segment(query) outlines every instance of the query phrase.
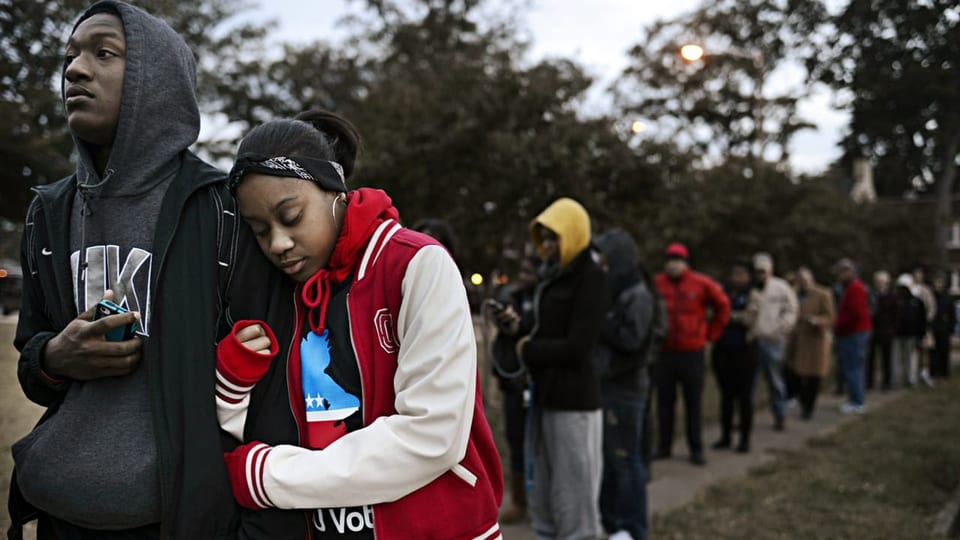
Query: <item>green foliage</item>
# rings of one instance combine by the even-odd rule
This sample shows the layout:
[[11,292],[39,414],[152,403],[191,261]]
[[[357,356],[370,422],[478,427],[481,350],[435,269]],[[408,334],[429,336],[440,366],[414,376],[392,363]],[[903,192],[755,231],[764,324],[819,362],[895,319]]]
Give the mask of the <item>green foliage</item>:
[[[843,143],[849,159],[862,156],[872,159],[875,165],[875,180],[879,195],[898,196],[908,191],[925,191],[943,180],[952,182],[960,143],[960,26],[960,7],[955,0],[851,0],[844,11],[833,20],[836,27],[833,40],[820,53],[815,64],[817,75],[838,90],[849,90],[850,99],[846,104],[853,113],[849,134]],[[943,194],[949,196],[953,185],[944,187]]]
[[[785,162],[788,157],[787,144],[796,131],[813,126],[797,115],[797,101],[809,88],[804,84],[795,91],[772,95],[764,83],[771,73],[787,63],[791,54],[799,55],[815,47],[816,30],[824,23],[825,12],[819,0],[724,0],[716,2],[705,2],[694,12],[651,24],[630,52],[631,63],[615,87],[618,101],[627,111],[656,121],[658,136],[680,140],[697,153],[709,152],[717,156],[769,156]],[[683,44],[700,44],[706,53],[703,59],[688,64],[680,57],[679,50]]]
[[725,276],[729,265],[738,260],[746,260],[758,250],[773,254],[779,273],[802,266],[810,267],[822,282],[831,280],[831,267],[840,257],[853,257],[866,272],[882,268],[897,271],[919,262],[934,260],[935,246],[929,234],[932,213],[923,204],[913,205],[893,204],[857,205],[823,179],[802,179],[798,181],[772,166],[762,167],[755,172],[742,160],[732,160],[724,165],[682,176],[671,182],[659,184],[649,198],[638,205],[636,219],[625,222],[612,221],[604,226],[624,226],[638,241],[642,258],[650,268],[658,269],[662,261],[662,251],[670,241],[684,242],[691,249],[692,263],[699,269],[717,277]]
[[[707,5],[690,16],[653,24],[619,87],[621,101],[634,113],[672,118],[676,133],[708,132],[691,147],[669,137],[656,141],[630,141],[617,129],[614,117],[583,118],[576,110],[592,81],[580,66],[564,58],[525,63],[526,48],[511,16],[520,4],[501,3],[494,17],[483,0],[367,1],[368,14],[354,21],[355,34],[344,44],[313,43],[283,46],[279,54],[264,47],[267,29],[231,23],[231,17],[245,6],[238,0],[208,0],[193,4],[162,0],[149,5],[152,12],[166,18],[191,44],[199,57],[201,107],[244,131],[264,121],[317,107],[338,111],[356,124],[365,140],[354,183],[386,189],[409,224],[429,216],[448,220],[461,240],[460,263],[468,273],[506,267],[527,241],[529,221],[558,196],[572,196],[585,204],[598,230],[619,226],[633,232],[647,266],[657,269],[664,246],[675,239],[690,244],[696,266],[719,277],[730,262],[762,249],[774,253],[781,270],[805,263],[825,279],[829,266],[840,256],[854,256],[867,267],[897,267],[930,260],[929,207],[916,206],[855,206],[821,179],[797,179],[773,165],[750,158],[754,132],[756,59],[716,54],[698,66],[679,64],[677,43],[701,37],[711,50],[762,50],[764,73],[777,68],[790,51],[812,54],[823,15],[819,2],[794,0],[721,1]],[[0,0],[0,114],[12,120],[0,127],[0,216],[18,220],[29,198],[28,186],[69,174],[72,145],[66,133],[58,91],[61,42],[86,3]],[[796,117],[796,95],[765,96],[766,142],[782,149],[803,122]],[[211,156],[230,157],[237,143],[234,131],[200,144]],[[721,158],[703,160],[704,151],[716,151]]]

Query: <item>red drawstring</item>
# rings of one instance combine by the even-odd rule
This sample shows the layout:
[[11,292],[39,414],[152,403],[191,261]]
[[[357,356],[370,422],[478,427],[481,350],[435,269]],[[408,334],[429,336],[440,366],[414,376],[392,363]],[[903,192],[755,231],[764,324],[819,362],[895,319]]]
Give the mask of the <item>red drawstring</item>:
[[[325,319],[331,290],[330,281],[330,272],[326,269],[321,269],[308,279],[303,286],[302,295],[302,299],[304,303],[308,308],[308,321],[313,332],[319,335],[325,330]],[[315,311],[318,312],[318,320],[315,325],[314,316]]]

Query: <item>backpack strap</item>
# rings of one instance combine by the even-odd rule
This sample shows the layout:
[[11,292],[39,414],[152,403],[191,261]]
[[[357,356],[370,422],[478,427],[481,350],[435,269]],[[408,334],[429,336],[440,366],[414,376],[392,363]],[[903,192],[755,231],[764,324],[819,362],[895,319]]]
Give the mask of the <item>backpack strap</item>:
[[237,217],[236,201],[231,196],[224,197],[220,190],[222,183],[211,186],[210,191],[217,215],[217,230],[218,298],[218,313],[217,322],[218,328],[231,328],[234,322],[230,313],[230,304],[229,291],[234,272],[234,261],[237,250],[240,221]]

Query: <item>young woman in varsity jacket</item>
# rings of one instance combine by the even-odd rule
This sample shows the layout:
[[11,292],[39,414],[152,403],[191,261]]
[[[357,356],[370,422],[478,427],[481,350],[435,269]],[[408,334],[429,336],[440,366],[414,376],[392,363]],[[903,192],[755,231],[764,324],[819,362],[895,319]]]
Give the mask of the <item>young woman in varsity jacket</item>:
[[[279,327],[280,321],[240,321],[218,348],[216,403],[222,427],[245,443],[225,456],[237,502],[248,509],[281,508],[306,510],[312,538],[443,539],[499,539],[497,516],[503,490],[500,461],[483,411],[476,366],[476,347],[469,307],[459,271],[449,254],[432,238],[400,226],[398,213],[385,193],[371,188],[347,192],[344,179],[351,174],[360,139],[352,125],[334,114],[314,110],[291,120],[275,120],[255,128],[243,140],[230,179],[242,218],[250,226],[264,254],[298,284],[290,309],[293,313],[293,327]],[[299,429],[300,446],[270,446],[251,439],[246,419],[263,415],[263,409],[293,413]],[[249,393],[267,371],[275,354],[287,348],[277,359],[285,362],[289,393],[282,407]]]

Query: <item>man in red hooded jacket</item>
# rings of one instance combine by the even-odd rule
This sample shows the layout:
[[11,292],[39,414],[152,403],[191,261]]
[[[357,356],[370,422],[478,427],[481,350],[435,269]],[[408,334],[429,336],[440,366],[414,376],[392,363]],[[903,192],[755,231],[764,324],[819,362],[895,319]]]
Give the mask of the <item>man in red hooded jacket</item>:
[[[661,356],[654,369],[658,404],[659,440],[656,458],[661,459],[671,456],[677,383],[682,386],[686,416],[687,440],[690,452],[690,461],[696,465],[704,465],[701,422],[705,363],[704,351],[707,341],[714,341],[720,337],[730,316],[730,304],[721,287],[713,279],[689,269],[687,248],[678,242],[667,247],[665,272],[656,275],[656,285],[667,306],[668,318],[668,336],[661,349]],[[707,308],[712,308],[712,316],[708,321]]]

